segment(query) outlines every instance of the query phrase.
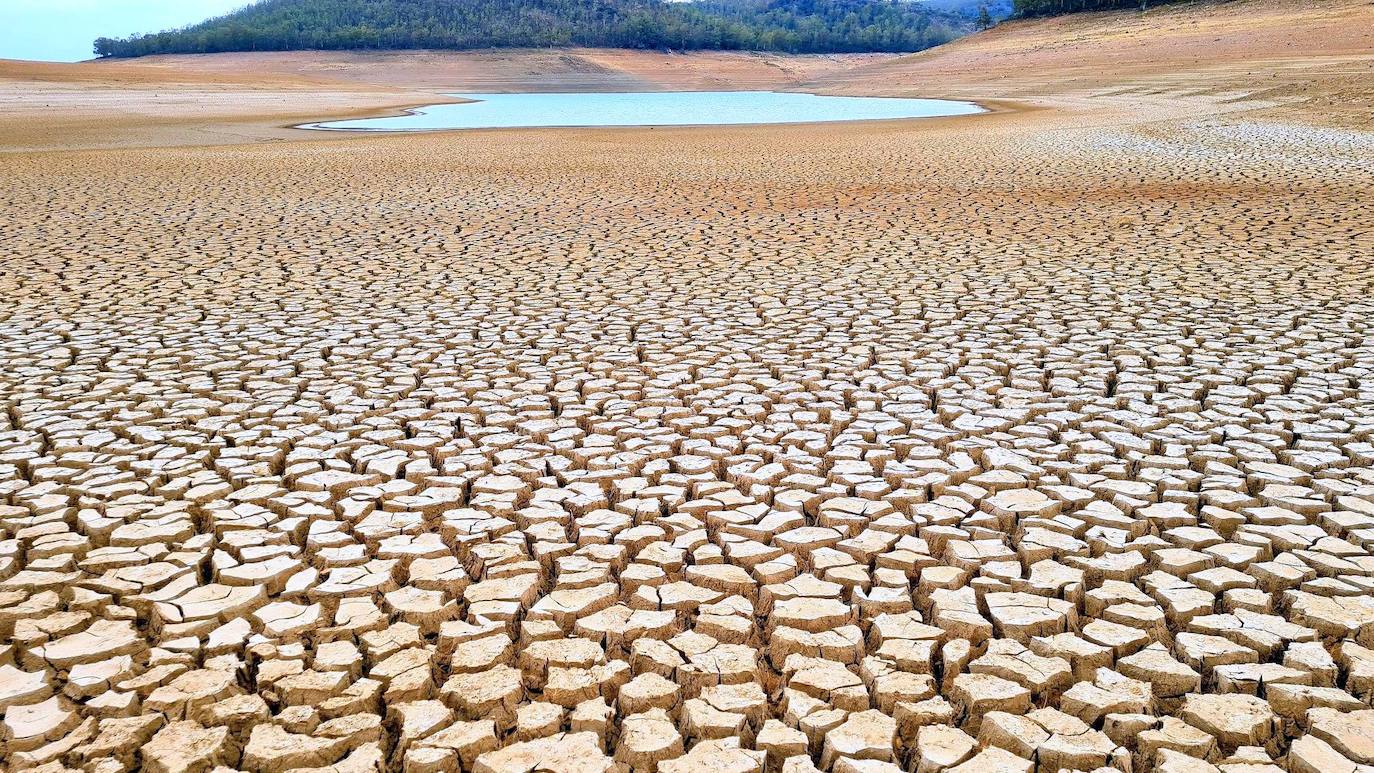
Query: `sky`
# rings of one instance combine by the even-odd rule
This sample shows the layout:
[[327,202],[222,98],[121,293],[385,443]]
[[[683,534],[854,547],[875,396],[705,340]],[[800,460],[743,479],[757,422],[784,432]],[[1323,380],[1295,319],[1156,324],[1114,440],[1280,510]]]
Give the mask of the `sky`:
[[249,4],[249,0],[0,0],[0,59],[23,59],[53,61],[78,61],[92,58],[92,41],[98,37],[119,37],[186,26]]

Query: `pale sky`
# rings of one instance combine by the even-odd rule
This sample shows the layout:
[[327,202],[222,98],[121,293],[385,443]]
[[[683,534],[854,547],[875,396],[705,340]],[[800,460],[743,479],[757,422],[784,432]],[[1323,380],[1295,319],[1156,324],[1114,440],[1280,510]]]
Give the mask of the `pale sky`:
[[181,27],[246,6],[251,0],[0,0],[0,58],[57,61],[77,61],[93,58],[92,43],[96,37],[120,37]]

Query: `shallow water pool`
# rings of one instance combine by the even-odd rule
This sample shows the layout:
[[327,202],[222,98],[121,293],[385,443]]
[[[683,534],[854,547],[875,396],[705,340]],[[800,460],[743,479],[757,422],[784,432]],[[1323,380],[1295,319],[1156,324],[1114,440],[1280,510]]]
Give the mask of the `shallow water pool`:
[[322,122],[306,125],[301,128],[352,131],[414,131],[479,128],[770,124],[916,118],[965,115],[984,111],[970,102],[929,99],[821,96],[812,94],[753,91],[676,92],[453,94],[474,102],[428,106],[402,116]]

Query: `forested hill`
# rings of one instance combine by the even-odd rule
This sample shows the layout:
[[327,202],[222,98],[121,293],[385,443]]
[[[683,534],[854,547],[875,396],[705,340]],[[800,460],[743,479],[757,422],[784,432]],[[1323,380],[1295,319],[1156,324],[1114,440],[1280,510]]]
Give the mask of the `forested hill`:
[[930,9],[921,3],[898,0],[702,0],[698,2],[665,2],[661,0],[264,0],[233,13],[183,29],[120,39],[100,38],[94,42],[97,56],[133,57],[153,54],[318,49],[451,49],[570,46],[660,49],[725,49],[806,53],[918,51],[944,42],[971,30],[968,17]]

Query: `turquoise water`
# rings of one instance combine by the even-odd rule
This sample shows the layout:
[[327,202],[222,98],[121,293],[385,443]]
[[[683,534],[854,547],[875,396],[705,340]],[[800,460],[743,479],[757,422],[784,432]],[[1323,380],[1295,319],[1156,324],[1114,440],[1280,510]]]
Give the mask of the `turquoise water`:
[[327,130],[390,131],[530,127],[723,125],[728,124],[767,124],[913,118],[965,115],[982,112],[982,108],[967,102],[927,99],[822,96],[802,93],[735,92],[546,93],[534,94],[459,94],[451,95],[477,101],[471,103],[436,105],[422,108],[404,116],[322,122],[302,127]]

